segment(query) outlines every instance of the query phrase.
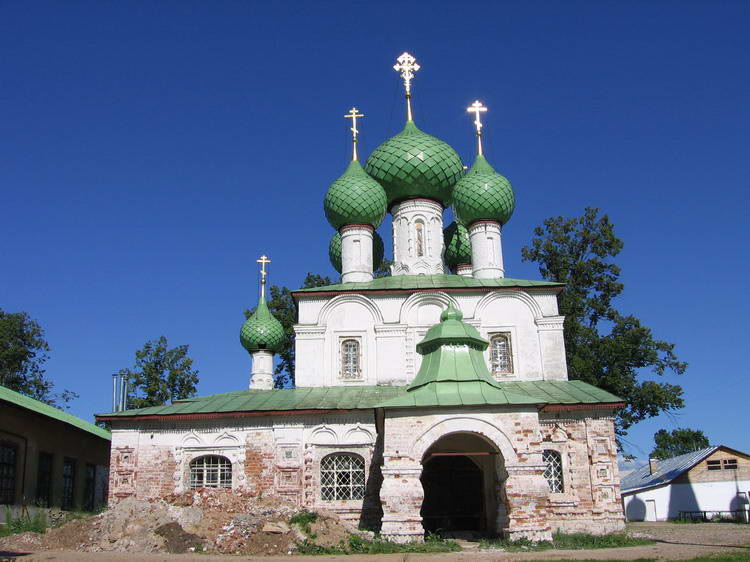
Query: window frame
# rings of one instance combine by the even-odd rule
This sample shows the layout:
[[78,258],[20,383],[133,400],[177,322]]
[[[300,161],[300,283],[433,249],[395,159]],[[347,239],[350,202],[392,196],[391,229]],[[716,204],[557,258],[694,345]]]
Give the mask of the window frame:
[[[344,382],[361,381],[364,379],[364,360],[363,345],[361,337],[351,336],[340,336],[338,348],[339,362],[339,380]],[[344,373],[347,366],[347,362],[344,347],[350,343],[354,343],[357,347],[357,362],[356,366],[357,370],[356,376],[348,376]]]
[[76,488],[75,484],[77,469],[77,459],[72,457],[64,457],[63,462],[62,487],[61,510],[72,510],[75,506],[75,496]]
[[[187,489],[192,490],[203,488],[212,488],[233,489],[234,467],[232,461],[227,457],[223,455],[212,453],[207,453],[195,457],[189,461],[187,478],[188,482]],[[214,466],[207,466],[207,460],[215,459],[222,462],[218,463]],[[207,477],[207,473],[212,476],[211,482]],[[197,483],[199,474],[201,475],[200,484]],[[226,472],[226,466],[228,466],[228,476]],[[197,466],[197,463],[202,463],[202,466]]]
[[[346,451],[338,451],[324,455],[321,459],[319,467],[320,483],[320,498],[322,502],[351,501],[363,501],[365,496],[367,475],[365,458],[357,453]],[[338,461],[345,459],[350,462],[347,466],[343,464],[337,466]],[[332,473],[332,477],[326,478],[328,473]],[[343,475],[348,474],[348,478]],[[362,476],[352,476],[356,474]]]
[[414,224],[415,232],[415,256],[418,258],[426,257],[427,253],[426,248],[427,247],[426,226],[425,221],[420,218],[415,220]]
[[[565,481],[563,457],[560,451],[553,449],[544,449],[542,455],[542,460],[545,466],[543,474],[548,486],[550,493],[555,494],[565,494]],[[549,457],[553,457],[556,462],[556,466],[549,462]],[[556,474],[547,474],[553,470]]]
[[[515,363],[513,338],[513,334],[510,330],[504,331],[499,330],[488,333],[489,346],[488,347],[488,357],[489,369],[493,377],[510,376],[515,375]],[[501,338],[505,338],[507,349],[507,361],[509,365],[509,370],[505,371],[499,371],[495,370],[493,356],[494,350],[493,346],[495,341]]]
[[[17,443],[6,441],[0,441],[0,504],[7,504],[11,505],[16,503],[16,491],[18,484],[18,474],[19,448]],[[5,459],[5,454],[6,450],[13,459]]]

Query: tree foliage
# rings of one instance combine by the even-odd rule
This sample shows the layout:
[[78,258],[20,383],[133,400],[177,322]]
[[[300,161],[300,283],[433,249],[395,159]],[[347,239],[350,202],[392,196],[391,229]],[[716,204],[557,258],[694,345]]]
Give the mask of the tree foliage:
[[0,385],[30,397],[54,406],[61,406],[79,395],[66,389],[59,394],[53,394],[54,383],[45,377],[46,372],[43,366],[48,358],[50,349],[41,326],[25,312],[9,313],[0,309]]
[[614,234],[614,227],[606,214],[599,217],[598,209],[589,207],[580,218],[551,217],[545,220],[543,226],[535,228],[531,245],[522,249],[523,260],[537,263],[544,279],[565,283],[567,288],[558,296],[560,314],[565,315],[564,338],[570,378],[584,381],[609,391],[624,399],[628,404],[617,414],[615,430],[622,437],[633,424],[647,418],[683,407],[682,388],[677,385],[654,380],[639,380],[643,370],[662,377],[668,370],[679,375],[685,372],[687,364],[678,360],[672,344],[654,338],[652,331],[633,315],[624,315],[616,309],[613,302],[625,289],[619,280],[620,268],[611,261],[623,249],[623,242]]
[[123,369],[118,372],[125,375],[128,382],[127,408],[139,408],[162,405],[181,399],[190,398],[196,394],[199,372],[192,367],[193,361],[188,355],[189,345],[181,345],[170,349],[166,337],[162,336],[155,340],[146,342],[143,347],[135,352],[135,363],[133,369]]
[[650,457],[663,460],[709,447],[710,445],[709,440],[701,430],[695,430],[687,428],[678,428],[671,431],[662,429],[654,434],[654,439],[655,445]]

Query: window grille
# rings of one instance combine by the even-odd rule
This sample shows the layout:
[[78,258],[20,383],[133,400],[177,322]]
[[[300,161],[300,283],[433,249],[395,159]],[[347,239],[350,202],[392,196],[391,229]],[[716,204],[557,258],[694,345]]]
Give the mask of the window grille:
[[231,488],[232,476],[232,470],[231,463],[226,457],[211,455],[197,458],[190,462],[190,485],[191,489],[195,489],[204,487],[223,488]]
[[424,256],[424,224],[420,221],[415,222],[416,240],[416,256],[420,257]]
[[493,374],[513,374],[513,369],[511,349],[510,334],[504,333],[492,335],[490,342],[490,359],[491,369]]
[[544,476],[547,481],[550,491],[554,493],[560,493],[564,491],[563,475],[562,462],[560,453],[553,450],[543,450],[543,461],[546,466],[544,473]]
[[75,493],[75,483],[76,463],[75,459],[65,457],[63,464],[63,495],[61,508],[68,511],[74,507]]
[[365,476],[364,461],[361,456],[353,454],[339,454],[327,455],[321,462],[321,496],[324,501],[341,500],[356,500],[363,499],[365,487]]
[[353,339],[347,339],[342,342],[341,347],[341,362],[342,366],[341,371],[341,379],[357,379],[361,378],[360,355],[360,345],[358,341]]
[[17,455],[17,449],[15,445],[3,442],[0,446],[0,504],[15,504],[16,475]]

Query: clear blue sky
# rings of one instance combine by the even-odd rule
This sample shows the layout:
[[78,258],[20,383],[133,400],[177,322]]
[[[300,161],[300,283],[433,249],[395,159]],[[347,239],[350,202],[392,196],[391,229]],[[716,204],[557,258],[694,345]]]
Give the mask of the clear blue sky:
[[664,416],[638,425],[630,434],[631,453],[646,456],[656,429],[683,426],[704,428],[711,440],[749,451],[747,339],[748,297],[748,154],[750,122],[750,2],[274,2],[0,2],[0,256],[0,308],[28,312],[44,326],[52,351],[46,370],[57,385],[80,393],[70,411],[87,419],[111,406],[111,373],[132,364],[134,351],[146,341],[165,334],[171,344],[188,344],[201,376],[200,394],[243,389],[247,384],[251,361],[237,340],[243,309],[256,302],[257,255],[272,256],[272,283],[298,287],[307,271],[334,275],[326,256],[331,230],[321,210],[325,189],[343,170],[350,155],[345,111],[354,105],[363,110],[361,147],[364,154],[399,130],[404,117],[400,86],[391,64],[406,49],[423,65],[414,83],[416,120],[423,129],[451,143],[467,162],[473,158],[472,126],[464,108],[477,97],[490,107],[485,127],[488,159],[513,182],[519,204],[504,233],[507,276],[538,279],[536,268],[520,262],[520,249],[545,217],[579,215],[588,204],[608,212],[626,246],[619,259],[626,288],[618,308],[641,318],[659,337],[675,343],[678,356],[691,364],[687,375],[666,379],[684,385],[687,407],[672,419]]

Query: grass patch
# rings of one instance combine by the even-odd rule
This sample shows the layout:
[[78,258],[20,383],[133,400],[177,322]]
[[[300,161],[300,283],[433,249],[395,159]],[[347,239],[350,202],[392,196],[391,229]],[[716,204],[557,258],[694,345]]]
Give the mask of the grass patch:
[[308,539],[297,545],[297,553],[309,555],[334,555],[412,553],[425,553],[456,552],[461,550],[458,544],[454,541],[444,539],[436,535],[429,535],[423,543],[414,542],[404,543],[397,543],[378,538],[370,540],[351,534],[347,541],[341,541],[338,546],[328,547],[319,546]]
[[29,532],[44,533],[49,525],[45,513],[41,510],[37,510],[33,516],[25,516],[13,517],[11,509],[6,506],[5,513],[5,525],[0,527],[0,537],[7,536],[18,533]]
[[305,510],[297,513],[290,518],[289,523],[298,525],[304,534],[311,538],[315,538],[311,531],[311,524],[315,522],[318,517],[318,513],[310,512]]
[[485,539],[480,542],[480,547],[485,549],[498,548],[509,551],[536,551],[553,549],[574,550],[582,550],[625,547],[655,544],[653,540],[645,538],[638,538],[632,537],[625,533],[615,533],[604,535],[593,535],[581,533],[554,533],[552,541],[533,542],[527,539],[521,539],[513,541],[505,539]]

